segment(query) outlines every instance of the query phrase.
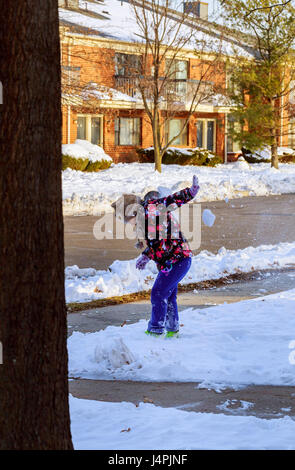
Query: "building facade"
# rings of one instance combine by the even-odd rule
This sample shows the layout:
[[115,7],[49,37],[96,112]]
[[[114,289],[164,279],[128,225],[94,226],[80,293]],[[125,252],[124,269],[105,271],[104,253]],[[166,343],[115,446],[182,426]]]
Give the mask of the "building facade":
[[[137,44],[123,36],[109,33],[101,32],[102,26],[109,25],[109,31],[117,24],[107,17],[109,13],[101,3],[101,10],[89,10],[91,3],[86,1],[87,10],[77,8],[77,2],[69,2],[68,7],[64,1],[60,17],[62,84],[63,91],[62,102],[62,112],[63,118],[62,139],[64,144],[74,143],[76,139],[83,139],[102,146],[105,152],[111,156],[115,162],[128,162],[137,160],[136,149],[153,146],[152,128],[144,109],[143,103],[138,92],[137,79],[131,71],[138,67],[141,55]],[[226,130],[235,124],[229,120],[230,106],[219,93],[202,101],[194,110],[182,135],[172,143],[172,147],[189,148],[199,147],[205,148],[222,157],[224,161],[235,160],[241,153],[239,146],[228,137]],[[179,106],[163,130],[163,139],[167,140],[177,135],[188,115],[189,97],[199,80],[200,57],[196,57],[195,50],[182,49],[177,60],[178,64],[173,81],[173,92],[177,97]],[[224,66],[219,67],[213,78],[215,87],[226,90],[228,79],[224,60]],[[116,0],[108,0],[117,3],[118,9],[123,5]],[[213,60],[208,53],[205,60]],[[285,145],[289,142],[282,141],[280,145]],[[161,112],[164,117],[165,108]]]

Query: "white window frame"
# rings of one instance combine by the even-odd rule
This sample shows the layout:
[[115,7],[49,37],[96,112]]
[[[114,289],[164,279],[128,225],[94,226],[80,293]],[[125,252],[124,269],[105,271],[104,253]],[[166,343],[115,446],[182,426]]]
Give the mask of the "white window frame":
[[91,118],[100,118],[101,123],[100,128],[100,146],[103,147],[103,117],[105,117],[101,114],[83,114],[79,113],[78,115],[77,113],[77,118],[81,117],[85,117],[86,119],[86,140],[90,142],[91,142]]
[[214,122],[213,131],[213,148],[212,152],[216,153],[216,118],[196,118],[196,122],[197,121],[195,126],[196,128],[196,133],[197,131],[197,123],[198,121],[202,121],[203,123],[203,133],[202,137],[203,143],[203,147],[201,148],[207,149],[207,123],[212,121]]

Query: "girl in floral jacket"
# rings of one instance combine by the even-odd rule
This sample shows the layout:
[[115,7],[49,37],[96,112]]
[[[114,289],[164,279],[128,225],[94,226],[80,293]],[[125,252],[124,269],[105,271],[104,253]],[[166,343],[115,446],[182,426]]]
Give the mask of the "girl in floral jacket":
[[172,216],[171,212],[194,198],[199,190],[198,179],[194,175],[192,186],[167,197],[159,198],[159,193],[153,191],[146,195],[142,204],[144,210],[145,228],[145,239],[147,247],[136,262],[136,268],[142,270],[150,260],[155,261],[159,272],[152,289],[151,294],[152,311],[151,316],[146,333],[155,336],[162,335],[166,329],[166,337],[171,337],[178,334],[179,326],[179,320],[177,304],[177,290],[178,284],[190,269],[192,253],[187,241],[179,230],[179,225],[176,219]]

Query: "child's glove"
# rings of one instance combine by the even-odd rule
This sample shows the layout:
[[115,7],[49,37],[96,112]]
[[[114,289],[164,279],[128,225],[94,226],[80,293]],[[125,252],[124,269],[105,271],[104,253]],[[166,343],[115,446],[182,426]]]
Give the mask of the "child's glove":
[[140,270],[143,270],[148,262],[150,261],[149,257],[144,254],[142,254],[138,259],[136,263],[136,268]]
[[190,194],[191,192],[192,197],[195,197],[199,189],[198,178],[195,174],[193,177],[193,183],[190,189]]

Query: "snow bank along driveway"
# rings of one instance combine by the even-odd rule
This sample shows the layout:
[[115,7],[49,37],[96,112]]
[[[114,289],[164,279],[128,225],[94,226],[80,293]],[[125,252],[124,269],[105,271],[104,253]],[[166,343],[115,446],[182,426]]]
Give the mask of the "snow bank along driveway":
[[80,215],[85,214],[98,215],[103,211],[111,211],[110,204],[125,192],[135,193],[143,196],[148,190],[157,188],[161,186],[169,187],[172,193],[191,184],[193,174],[197,174],[200,182],[200,190],[195,200],[196,202],[220,200],[246,196],[266,196],[274,194],[295,193],[295,164],[280,164],[280,170],[271,169],[269,163],[254,164],[250,165],[243,160],[235,163],[220,165],[214,168],[189,166],[169,165],[163,165],[161,174],[154,172],[154,164],[126,163],[113,164],[109,169],[92,173],[82,172],[68,169],[63,172],[63,203],[64,215]]
[[[144,270],[140,271],[135,268],[136,259],[123,261],[117,260],[112,263],[108,270],[96,270],[92,268],[84,268],[80,269],[76,266],[70,266],[65,269],[65,289],[67,302],[85,302],[98,299],[138,292],[151,289],[158,272],[154,262],[150,261]],[[216,255],[204,250],[193,257],[191,269],[181,282],[183,284],[195,283],[206,280],[217,279],[236,273],[245,273],[261,269],[282,268],[295,263],[295,242],[291,243],[281,243],[277,245],[264,245],[237,250],[228,250],[222,247]]]

